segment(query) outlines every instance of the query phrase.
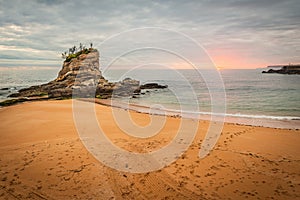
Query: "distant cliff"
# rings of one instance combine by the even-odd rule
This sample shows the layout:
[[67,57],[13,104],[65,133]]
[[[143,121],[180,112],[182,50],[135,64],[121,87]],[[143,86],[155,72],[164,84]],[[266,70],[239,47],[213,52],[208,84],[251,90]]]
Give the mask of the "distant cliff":
[[262,73],[271,73],[286,74],[300,74],[300,65],[285,65],[287,66],[283,66],[279,69],[270,69],[267,71],[262,71]]

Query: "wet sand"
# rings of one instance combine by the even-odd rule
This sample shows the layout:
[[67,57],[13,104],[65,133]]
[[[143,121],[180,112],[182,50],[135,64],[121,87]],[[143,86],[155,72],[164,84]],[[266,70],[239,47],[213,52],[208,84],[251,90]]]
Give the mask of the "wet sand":
[[[209,125],[208,121],[192,121],[199,124],[196,136],[186,152],[177,160],[163,169],[153,172],[139,174],[119,171],[108,167],[97,160],[86,149],[79,138],[73,119],[72,106],[72,99],[62,101],[46,101],[25,103],[0,109],[0,199],[295,199],[300,198],[300,130],[279,129],[232,124],[225,123],[221,136],[212,152],[202,160],[198,156],[200,147]],[[116,145],[128,151],[140,153],[145,153],[158,150],[169,143],[174,137],[180,125],[181,118],[171,117],[166,117],[166,122],[160,132],[155,136],[144,139],[139,139],[129,136],[119,129],[113,118],[111,107],[95,104],[97,119],[110,140]],[[165,116],[152,116],[131,111],[130,115],[133,121],[140,126],[147,126],[153,119],[164,120]],[[122,115],[128,111],[118,108],[113,108],[115,113]]]

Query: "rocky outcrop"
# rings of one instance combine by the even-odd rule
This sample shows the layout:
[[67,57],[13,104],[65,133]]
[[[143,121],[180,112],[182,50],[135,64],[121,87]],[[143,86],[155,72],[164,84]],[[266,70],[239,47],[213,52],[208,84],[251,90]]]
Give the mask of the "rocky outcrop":
[[99,69],[99,52],[95,49],[90,49],[84,53],[83,53],[75,57],[70,60],[65,60],[61,69],[56,79],[46,84],[34,86],[28,88],[22,89],[17,93],[10,95],[10,97],[36,97],[59,98],[82,97],[88,97],[109,98],[113,95],[120,96],[131,96],[135,93],[140,93],[139,81],[128,78],[122,81],[114,83],[115,82],[109,82],[103,77],[101,72]]
[[98,79],[103,78],[99,69],[99,52],[93,49],[89,49],[91,50],[86,54],[82,54],[77,57],[70,60],[69,62],[65,61],[56,79],[46,84],[34,86],[28,88],[22,89],[17,93],[10,95],[10,97],[27,97],[48,96],[49,98],[64,97],[72,97],[72,90],[74,86],[78,85],[83,85],[87,86],[91,84],[95,85]]
[[287,66],[282,66],[282,68],[277,70],[273,69],[269,69],[268,71],[262,71],[262,73],[271,73],[286,74],[300,74],[300,65],[289,65]]
[[156,83],[147,83],[142,85],[141,84],[140,89],[163,89],[169,87],[166,85],[160,85]]

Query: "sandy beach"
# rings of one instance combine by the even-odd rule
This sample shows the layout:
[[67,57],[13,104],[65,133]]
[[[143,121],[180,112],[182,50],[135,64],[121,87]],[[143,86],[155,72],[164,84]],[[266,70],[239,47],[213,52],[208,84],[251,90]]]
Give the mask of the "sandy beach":
[[[61,101],[48,101],[30,102],[2,108],[0,110],[0,199],[294,199],[300,199],[300,130],[277,129],[225,123],[221,136],[212,152],[203,159],[199,159],[198,155],[201,144],[209,125],[209,121],[200,121],[196,136],[186,152],[177,160],[161,170],[147,173],[134,173],[122,172],[108,167],[96,159],[87,150],[80,140],[73,120],[72,105],[72,100],[65,100]],[[128,111],[117,108],[96,104],[95,108],[98,121],[110,140],[116,145],[128,151],[140,153],[150,152],[159,149],[169,143],[179,127],[181,118],[167,117],[164,126],[157,135],[149,138],[137,139],[126,134],[119,129],[113,118],[112,110],[121,115]],[[140,126],[147,126],[151,119],[149,115],[130,111],[130,115],[133,121]],[[165,116],[151,116],[153,120],[161,121]]]

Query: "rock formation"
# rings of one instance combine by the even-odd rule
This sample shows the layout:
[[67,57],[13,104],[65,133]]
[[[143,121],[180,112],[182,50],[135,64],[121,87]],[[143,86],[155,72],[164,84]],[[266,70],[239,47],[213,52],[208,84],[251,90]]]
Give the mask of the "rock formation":
[[61,69],[56,79],[48,83],[19,90],[19,92],[8,96],[11,97],[26,98],[30,97],[31,99],[48,98],[65,98],[78,97],[83,98],[87,97],[108,98],[115,96],[132,96],[135,94],[140,94],[141,89],[166,88],[168,86],[162,86],[155,83],[147,84],[141,86],[139,81],[127,78],[119,82],[110,82],[103,77],[101,72],[99,69],[99,52],[95,49],[90,48],[80,52],[70,59],[69,58],[65,60]]
[[147,83],[145,84],[140,86],[140,89],[163,89],[169,87],[166,85],[160,85],[156,83]]
[[276,70],[274,69],[270,69],[267,71],[262,71],[262,73],[272,73],[287,74],[300,74],[300,65],[288,65],[286,66],[282,66],[281,69]]

